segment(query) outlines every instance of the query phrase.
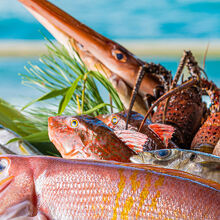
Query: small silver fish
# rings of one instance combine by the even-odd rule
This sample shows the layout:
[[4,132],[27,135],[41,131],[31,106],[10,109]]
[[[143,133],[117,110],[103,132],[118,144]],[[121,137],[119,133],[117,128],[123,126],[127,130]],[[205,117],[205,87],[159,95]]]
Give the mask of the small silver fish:
[[201,177],[210,180],[220,183],[220,157],[214,155],[196,151],[179,149],[162,149],[153,151],[143,152],[133,156],[130,158],[131,162],[136,163],[151,164],[165,168],[174,169],[184,171]]
[[7,154],[26,155],[42,155],[36,148],[29,143],[25,141],[21,140],[18,140],[11,143],[7,143],[12,139],[17,138],[21,137],[20,136],[11,130],[1,125],[0,126],[0,155],[3,154]]

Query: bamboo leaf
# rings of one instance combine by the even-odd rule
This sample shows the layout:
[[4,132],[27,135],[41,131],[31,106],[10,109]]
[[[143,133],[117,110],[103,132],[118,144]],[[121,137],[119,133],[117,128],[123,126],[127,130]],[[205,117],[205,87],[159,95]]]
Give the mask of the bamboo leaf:
[[83,112],[83,114],[90,114],[97,110],[107,106],[109,106],[111,105],[107,103],[103,103],[101,104],[100,104],[94,107],[94,108],[87,111]]
[[80,76],[73,82],[71,87],[70,87],[66,93],[66,95],[64,97],[62,104],[60,106],[58,113],[58,115],[62,114],[68,104],[71,99],[71,98],[73,95],[80,79],[82,79],[83,76],[82,75]]
[[58,111],[58,115],[60,111],[61,113],[61,111],[65,97],[64,95],[59,104]]
[[27,136],[20,138],[30,142],[48,142],[50,141],[48,136],[48,132],[46,129],[45,131],[41,131]]
[[63,89],[58,90],[54,90],[34,100],[29,103],[22,108],[21,111],[22,111],[31,105],[37,102],[53,98],[58,96],[63,95],[67,92],[69,88],[68,87]]
[[9,144],[14,142],[17,141],[21,140],[22,138],[17,137],[17,138],[10,139],[6,144]]

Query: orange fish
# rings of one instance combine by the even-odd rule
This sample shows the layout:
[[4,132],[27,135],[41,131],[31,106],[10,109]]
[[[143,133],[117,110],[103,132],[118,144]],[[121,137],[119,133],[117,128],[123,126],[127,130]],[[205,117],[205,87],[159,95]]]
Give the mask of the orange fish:
[[[120,112],[106,115],[98,115],[97,118],[105,123],[106,125],[115,130],[124,130],[126,126],[126,122],[128,114],[128,110]],[[131,111],[131,116],[128,125],[128,130],[132,130],[137,131],[140,126],[142,121],[143,121],[144,117],[143,115],[137,112],[133,111]],[[146,120],[145,125],[147,126],[153,123],[149,120]]]
[[133,164],[133,167],[128,164],[124,164],[108,162],[69,160],[59,158],[36,156],[38,157],[6,156],[0,156],[0,218],[5,220],[14,218],[23,219],[50,219],[56,220],[79,219],[219,219],[220,215],[220,195],[219,184],[204,180],[200,178],[180,171],[160,168],[160,169],[150,166]]
[[124,142],[129,145],[129,147],[133,149],[137,152],[152,150],[159,149],[169,148],[173,148],[170,143],[171,143],[171,139],[175,130],[174,126],[163,124],[158,124],[160,123],[152,124],[151,120],[146,120],[146,121],[142,129],[141,133],[137,132],[144,118],[144,116],[137,112],[133,111],[131,112],[131,116],[128,125],[128,130],[123,130],[125,129],[128,112],[127,110],[122,112],[105,115],[100,115],[96,117],[103,121],[106,125],[115,130],[115,134]]
[[[80,116],[62,116],[50,117],[48,120],[48,128],[50,140],[61,154],[63,158],[70,159],[93,159],[112,160],[122,162],[130,162],[130,157],[139,152],[157,149],[166,148],[166,147],[161,139],[153,130],[149,129],[154,138],[150,138],[146,135],[132,130],[117,130],[115,131],[109,127],[100,120],[96,118],[86,115]],[[173,131],[169,132],[172,134]]]
[[135,154],[131,149],[127,146],[117,137],[112,129],[107,126],[101,121],[96,118],[86,115],[81,116],[62,116],[50,117],[48,120],[48,126],[49,136],[51,141],[56,147],[63,157],[69,159],[92,159],[113,160],[123,162],[129,162],[130,157]]

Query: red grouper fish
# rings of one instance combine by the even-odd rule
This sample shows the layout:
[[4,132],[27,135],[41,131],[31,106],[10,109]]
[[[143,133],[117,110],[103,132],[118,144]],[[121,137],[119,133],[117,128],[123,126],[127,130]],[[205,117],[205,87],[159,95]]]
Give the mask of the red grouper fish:
[[129,162],[131,156],[135,154],[131,149],[127,146],[115,135],[114,131],[98,119],[92,117],[90,116],[84,115],[82,116],[62,116],[50,117],[48,120],[48,126],[49,136],[51,141],[56,147],[63,157],[67,159],[94,159],[113,160],[121,162]]
[[[70,159],[94,159],[113,160],[121,162],[127,162],[131,161],[128,159],[136,153],[141,152],[147,150],[153,150],[152,146],[156,149],[166,148],[160,137],[152,130],[151,133],[155,136],[154,141],[146,135],[135,131],[119,130],[114,130],[109,127],[100,120],[96,118],[86,115],[80,116],[60,116],[50,117],[48,120],[48,128],[50,140],[61,154],[63,158]],[[155,140],[159,140],[159,144],[156,143]],[[161,143],[163,147],[157,147]]]
[[137,132],[144,118],[144,116],[137,112],[133,111],[131,112],[131,116],[128,125],[128,130],[123,130],[125,129],[128,112],[127,110],[121,112],[105,115],[100,115],[96,117],[104,122],[108,126],[113,129],[118,138],[119,138],[131,148],[138,152],[168,148],[174,148],[171,144],[171,139],[173,136],[175,129],[173,126],[164,124],[156,123],[151,123],[151,121],[147,120],[144,125],[141,132]]
[[129,164],[124,164],[109,162],[70,160],[60,158],[37,156],[18,156],[6,155],[0,157],[0,220],[17,219],[47,219],[60,220],[83,219],[188,219],[220,219],[220,195],[219,184],[212,185],[215,182],[206,181],[198,177],[179,171],[160,168],[160,169],[148,165],[134,164],[132,168]]

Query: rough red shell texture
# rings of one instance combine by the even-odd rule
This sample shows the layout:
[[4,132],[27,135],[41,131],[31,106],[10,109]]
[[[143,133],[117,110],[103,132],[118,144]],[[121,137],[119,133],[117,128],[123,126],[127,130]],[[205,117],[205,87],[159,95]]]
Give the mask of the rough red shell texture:
[[[167,124],[173,125],[177,130],[176,134],[174,135],[176,144],[183,148],[189,148],[191,144],[191,141],[201,125],[201,121],[203,116],[203,107],[201,95],[200,91],[196,87],[192,87],[177,93],[171,97],[168,105],[166,117],[165,122]],[[159,104],[157,109],[152,118],[153,123],[162,123],[163,117],[164,107],[166,100]]]
[[207,119],[203,125],[199,130],[194,138],[192,142],[191,149],[196,150],[202,151],[208,153],[212,153],[217,143],[220,138],[220,112],[216,112],[218,113],[212,113]]

